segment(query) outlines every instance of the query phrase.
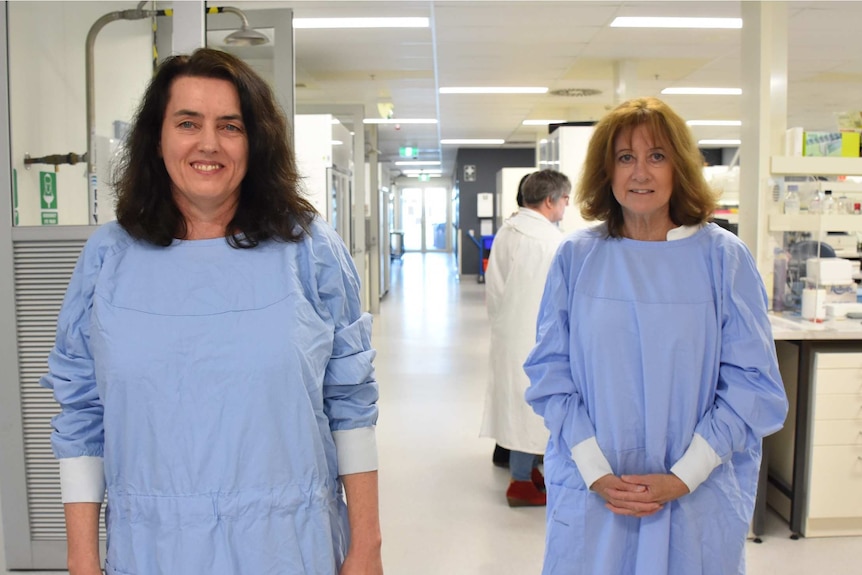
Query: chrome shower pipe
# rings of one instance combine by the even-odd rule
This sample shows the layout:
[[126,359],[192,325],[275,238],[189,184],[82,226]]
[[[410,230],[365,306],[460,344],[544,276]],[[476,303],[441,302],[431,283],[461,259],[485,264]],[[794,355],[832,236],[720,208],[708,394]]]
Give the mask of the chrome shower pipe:
[[86,151],[88,186],[89,218],[91,225],[98,224],[98,218],[96,210],[97,203],[98,183],[96,174],[95,143],[95,98],[94,55],[96,38],[103,27],[112,22],[119,20],[137,20],[155,16],[170,15],[171,10],[144,10],[140,8],[147,2],[141,2],[136,9],[119,11],[108,13],[99,18],[91,27],[86,38],[86,52],[85,69],[86,95],[87,153]]

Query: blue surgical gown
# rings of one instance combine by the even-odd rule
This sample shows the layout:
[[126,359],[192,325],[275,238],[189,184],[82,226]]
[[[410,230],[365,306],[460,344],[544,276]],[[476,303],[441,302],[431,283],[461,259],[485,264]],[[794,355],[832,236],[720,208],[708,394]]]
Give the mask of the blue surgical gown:
[[341,566],[350,537],[333,432],[374,428],[378,392],[373,370],[369,315],[361,313],[356,271],[342,242],[329,226],[316,219],[302,242],[267,241],[252,249],[232,249],[224,238],[176,242],[164,248],[131,239],[117,223],[104,224],[87,242],[72,277],[58,321],[57,340],[42,384],[52,388],[63,410],[53,421],[52,442],[56,457],[103,456],[107,491],[108,575],[334,575]]
[[[544,575],[726,575],[744,572],[744,544],[753,510],[761,453],[761,438],[781,428],[788,406],[778,369],[767,311],[765,291],[750,253],[738,238],[710,223],[690,237],[674,241],[652,242],[608,238],[603,226],[577,232],[561,243],[548,277],[539,314],[536,345],[524,366],[532,382],[525,396],[551,431],[544,462],[548,492],[548,521]],[[687,450],[695,433],[702,436],[723,462],[693,492],[674,501],[652,516],[641,518],[613,514],[600,496],[588,490],[572,457],[570,448],[594,436],[615,474],[666,474]]]

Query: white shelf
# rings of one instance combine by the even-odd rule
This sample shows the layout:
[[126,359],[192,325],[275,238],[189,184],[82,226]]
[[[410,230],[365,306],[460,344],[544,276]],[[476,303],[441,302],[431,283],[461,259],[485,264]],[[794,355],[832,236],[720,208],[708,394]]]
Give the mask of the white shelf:
[[862,231],[862,215],[829,215],[807,214],[792,215],[780,214],[770,214],[769,219],[769,228],[771,232],[782,231],[805,231],[809,232],[826,231],[844,232],[849,231]]
[[771,156],[771,170],[772,174],[791,175],[862,175],[862,158],[852,157],[831,157]]

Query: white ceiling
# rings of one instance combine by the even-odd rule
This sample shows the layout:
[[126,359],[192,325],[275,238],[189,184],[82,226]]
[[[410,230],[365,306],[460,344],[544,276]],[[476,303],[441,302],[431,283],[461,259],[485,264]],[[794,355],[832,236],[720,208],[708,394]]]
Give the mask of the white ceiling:
[[[364,104],[367,117],[379,117],[378,104],[392,103],[395,118],[438,118],[438,125],[380,125],[378,148],[381,162],[394,162],[402,145],[420,149],[419,159],[442,159],[444,174],[452,174],[457,146],[439,146],[439,138],[504,138],[509,146],[532,145],[548,131],[546,126],[521,126],[525,119],[596,120],[615,104],[615,66],[636,67],[636,94],[662,97],[686,119],[741,119],[739,96],[659,96],[662,89],[673,86],[741,87],[741,32],[737,30],[652,30],[609,28],[616,16],[688,16],[741,17],[740,1],[412,1],[299,1],[233,1],[234,5],[249,13],[256,9],[293,8],[295,17],[370,16],[429,16],[432,25],[426,29],[327,30],[295,30],[296,104]],[[835,113],[862,109],[862,53],[857,44],[862,18],[862,1],[789,1],[788,126],[803,126],[808,130],[835,130]],[[548,86],[550,90],[584,88],[600,90],[599,96],[565,97],[550,95],[438,95],[438,87],[489,86]],[[696,138],[739,138],[739,128],[694,127]],[[250,60],[271,60],[271,46],[231,50]]]

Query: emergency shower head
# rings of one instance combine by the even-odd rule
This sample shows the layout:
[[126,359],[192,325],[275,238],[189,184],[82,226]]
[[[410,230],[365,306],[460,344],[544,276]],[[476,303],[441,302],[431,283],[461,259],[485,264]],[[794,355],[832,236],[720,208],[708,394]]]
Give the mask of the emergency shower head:
[[263,34],[251,28],[246,15],[242,11],[234,7],[226,6],[213,9],[218,12],[228,12],[238,15],[241,19],[242,23],[240,29],[226,36],[224,40],[226,44],[234,46],[255,46],[265,44],[269,42],[269,38]]

